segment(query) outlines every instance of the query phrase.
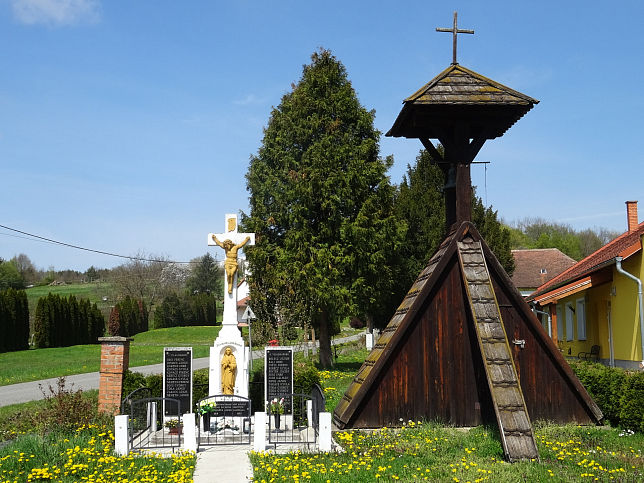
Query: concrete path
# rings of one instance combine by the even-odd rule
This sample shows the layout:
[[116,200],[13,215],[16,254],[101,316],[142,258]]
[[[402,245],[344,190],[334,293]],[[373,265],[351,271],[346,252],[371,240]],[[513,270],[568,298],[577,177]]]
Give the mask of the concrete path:
[[207,483],[222,482],[239,483],[250,481],[253,475],[253,470],[248,455],[251,445],[229,445],[224,446],[212,447],[198,453],[193,478],[194,483]]
[[[218,482],[233,483],[251,481],[253,474],[253,469],[249,457],[249,453],[252,449],[252,445],[232,445],[203,448],[198,452],[194,475],[194,483],[209,483]],[[305,445],[297,444],[280,444],[276,446],[271,445],[266,447],[268,452],[283,454],[293,451],[308,451]],[[343,451],[333,442],[333,451]],[[309,450],[313,453],[318,451],[317,444]]]
[[[0,386],[0,406],[4,406],[43,399],[43,393],[40,388],[41,387],[46,390],[50,384],[55,388],[58,378],[48,379],[10,385]],[[93,372],[66,376],[66,387],[76,390],[80,389],[85,391],[99,388],[99,372]],[[130,367],[130,371],[141,373],[145,375],[163,373],[163,364],[153,364],[153,365]],[[209,367],[209,357],[193,359],[193,369],[201,369]],[[336,339],[332,341],[332,345],[335,345],[359,339],[364,333],[357,334]],[[256,360],[264,358],[264,349],[254,350],[252,354],[252,359]],[[295,346],[296,351],[305,351],[305,346],[303,345]],[[316,346],[320,344],[316,341]]]

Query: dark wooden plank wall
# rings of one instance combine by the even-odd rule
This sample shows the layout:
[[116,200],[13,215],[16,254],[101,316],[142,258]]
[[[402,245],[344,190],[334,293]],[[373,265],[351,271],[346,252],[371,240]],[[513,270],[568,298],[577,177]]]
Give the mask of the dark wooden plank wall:
[[[527,407],[532,421],[545,420],[556,422],[575,422],[581,424],[590,424],[594,423],[578,393],[566,376],[563,369],[545,346],[550,343],[554,344],[540,324],[531,322],[513,304],[512,297],[501,288],[496,277],[492,275],[495,290],[505,328],[509,341],[522,339],[526,341],[524,350],[513,344],[513,355]],[[537,336],[537,332],[541,332],[541,336]]]
[[348,426],[364,428],[401,425],[400,421],[435,420],[460,426],[472,426],[495,420],[480,355],[469,312],[466,308],[464,290],[459,267],[455,259],[445,271],[445,278],[437,283],[438,290],[430,295],[418,313],[419,317],[412,323],[397,350],[392,356],[362,402],[362,409],[355,412],[357,419]]

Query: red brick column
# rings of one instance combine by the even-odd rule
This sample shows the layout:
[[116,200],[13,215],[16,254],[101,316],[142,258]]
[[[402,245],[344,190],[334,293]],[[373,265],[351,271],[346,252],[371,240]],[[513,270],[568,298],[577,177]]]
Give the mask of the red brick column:
[[123,376],[129,365],[129,346],[132,338],[115,336],[113,337],[102,337],[98,339],[101,344],[101,358],[99,388],[98,408],[99,412],[105,412],[111,414],[115,414],[119,413],[122,394]]

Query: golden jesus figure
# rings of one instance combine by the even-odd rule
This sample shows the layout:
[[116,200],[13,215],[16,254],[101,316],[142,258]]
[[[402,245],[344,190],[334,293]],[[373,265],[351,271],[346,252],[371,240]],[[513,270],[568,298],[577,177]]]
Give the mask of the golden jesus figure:
[[222,243],[218,240],[214,234],[212,236],[213,241],[220,247],[224,249],[226,257],[224,264],[225,271],[226,271],[228,287],[228,293],[232,294],[235,272],[236,274],[238,268],[237,261],[237,256],[238,250],[244,246],[250,239],[249,235],[239,244],[235,245],[231,240],[227,239]]
[[236,372],[237,368],[236,359],[232,352],[231,348],[227,346],[221,361],[221,382],[222,394],[234,394],[234,389],[236,377]]

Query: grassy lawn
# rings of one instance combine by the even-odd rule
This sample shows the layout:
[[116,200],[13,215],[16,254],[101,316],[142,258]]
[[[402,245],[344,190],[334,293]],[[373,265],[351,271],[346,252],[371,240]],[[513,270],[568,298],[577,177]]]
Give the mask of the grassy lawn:
[[384,429],[373,431],[349,431],[335,433],[335,439],[345,448],[343,453],[319,454],[291,453],[285,455],[251,453],[255,482],[277,481],[348,482],[397,481],[487,481],[504,482],[539,481],[641,481],[644,476],[644,435],[623,435],[620,430],[572,426],[542,426],[535,430],[541,461],[528,461],[511,464],[505,462],[498,433],[495,428],[481,427],[463,430],[430,423],[409,422],[401,429]]
[[113,455],[114,439],[112,430],[103,426],[91,425],[72,432],[54,432],[44,435],[29,435],[21,437],[12,444],[0,450],[0,481],[5,482],[50,481],[70,483],[81,481],[103,482],[128,481],[150,482],[154,481],[191,483],[196,459],[194,453],[173,455],[169,458],[158,455],[143,455],[131,454],[125,458]]
[[[61,348],[36,349],[16,352],[0,353],[0,386],[74,374],[99,371],[100,361],[100,345],[80,345]],[[130,367],[159,363],[163,362],[163,347],[192,346],[194,358],[207,357],[209,354],[209,348],[220,330],[220,326],[203,326],[199,327],[178,327],[153,330],[135,335],[130,350]]]
[[[30,315],[35,314],[36,306],[39,298],[47,296],[50,293],[58,295],[62,297],[67,297],[74,294],[78,299],[83,298],[89,299],[92,304],[96,303],[99,309],[105,313],[110,307],[114,305],[112,298],[112,285],[108,282],[95,282],[93,283],[82,283],[54,286],[39,286],[26,289]],[[103,297],[108,297],[108,301],[103,301]]]
[[[504,482],[539,481],[644,481],[644,436],[606,427],[559,426],[543,424],[534,425],[541,461],[505,463],[499,434],[495,427],[455,428],[433,423],[406,421],[403,428],[368,431],[344,431],[334,433],[335,440],[344,448],[344,452],[328,454],[311,454],[296,452],[287,454],[251,453],[255,482],[282,481],[342,482],[403,481],[446,481],[466,482],[485,481]],[[322,385],[327,399],[326,409],[332,412],[367,355],[367,351],[354,344],[342,346],[333,371],[320,371]]]

